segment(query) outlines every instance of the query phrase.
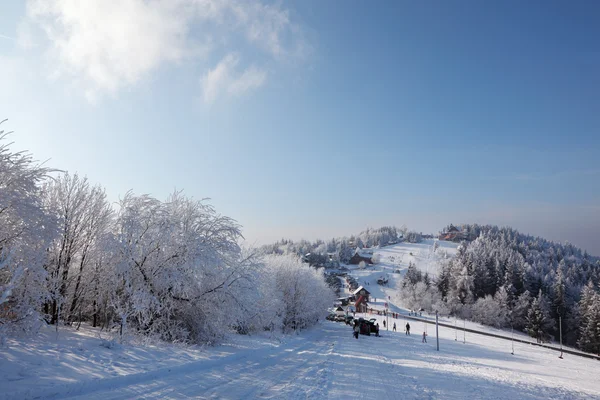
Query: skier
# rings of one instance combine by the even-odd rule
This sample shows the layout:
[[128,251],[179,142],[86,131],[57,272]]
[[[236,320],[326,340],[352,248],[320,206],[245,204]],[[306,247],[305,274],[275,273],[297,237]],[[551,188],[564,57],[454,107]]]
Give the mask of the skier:
[[386,327],[386,323],[384,319],[383,324],[383,326]]
[[422,343],[427,343],[426,337],[427,335],[425,331],[424,330],[422,337]]
[[393,331],[396,332],[396,324],[394,321],[393,327]]
[[376,335],[378,338],[379,334],[379,325],[380,324],[376,323]]
[[410,335],[410,325],[407,321],[406,328],[406,335]]
[[355,322],[353,330],[353,334],[356,339],[358,339],[359,333],[359,324],[356,322]]

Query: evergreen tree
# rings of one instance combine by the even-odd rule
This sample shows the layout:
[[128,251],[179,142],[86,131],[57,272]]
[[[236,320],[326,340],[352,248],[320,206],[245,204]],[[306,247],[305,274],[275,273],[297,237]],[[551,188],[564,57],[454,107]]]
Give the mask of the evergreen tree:
[[578,343],[579,347],[583,350],[598,353],[600,354],[600,294],[596,293],[593,283],[590,280],[587,285],[583,288],[581,298],[579,305],[581,318],[580,333],[580,337]]
[[538,296],[534,298],[531,304],[531,307],[527,315],[527,324],[526,328],[529,335],[537,339],[538,343],[540,343],[547,340],[549,333],[553,326],[553,322],[551,319],[547,299],[540,289]]
[[520,295],[515,302],[514,306],[511,313],[511,321],[514,328],[520,331],[524,330],[527,325],[527,318],[532,302],[532,298],[529,292],[526,291]]
[[457,297],[462,305],[472,303],[473,299],[473,279],[468,272],[468,267],[464,266],[462,270],[460,275],[456,278],[456,291]]
[[427,271],[423,277],[423,281],[425,284],[428,289],[431,285],[431,280]]
[[448,264],[443,265],[440,273],[438,277],[436,282],[436,286],[440,294],[442,299],[446,299],[448,294],[450,282],[450,273]]
[[[558,271],[557,277],[552,289],[553,289],[552,313],[555,317],[555,320],[558,322],[559,317],[566,322],[565,319],[567,307],[567,303],[565,290],[565,286],[564,282],[563,273],[560,268]],[[559,330],[557,328],[555,338],[558,339],[560,334]]]
[[582,350],[595,353],[600,354],[600,295],[596,294],[593,299],[590,305],[583,315],[581,329],[581,335],[579,341],[579,345]]

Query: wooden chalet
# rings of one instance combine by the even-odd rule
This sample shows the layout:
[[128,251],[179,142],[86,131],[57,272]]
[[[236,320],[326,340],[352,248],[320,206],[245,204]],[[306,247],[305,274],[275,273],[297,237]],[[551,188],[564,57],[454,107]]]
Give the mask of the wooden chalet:
[[367,290],[362,286],[359,286],[353,293],[353,294],[356,298],[357,299],[355,303],[356,312],[361,313],[367,312],[367,308],[368,306],[367,304],[369,300],[370,292]]
[[442,232],[439,236],[439,240],[458,242],[467,239],[467,235],[456,227],[452,225],[451,225],[448,230],[447,232]]
[[354,254],[350,260],[349,259],[349,264],[356,265],[357,265],[362,261],[363,261],[368,264],[373,264],[372,258],[373,254],[372,251],[364,250],[357,248]]

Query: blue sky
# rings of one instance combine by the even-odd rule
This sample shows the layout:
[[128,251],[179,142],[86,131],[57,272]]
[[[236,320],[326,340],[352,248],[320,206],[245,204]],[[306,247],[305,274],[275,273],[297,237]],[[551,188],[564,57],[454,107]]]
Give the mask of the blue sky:
[[433,233],[449,223],[473,222],[506,225],[554,240],[569,241],[600,256],[600,58],[600,4],[593,1],[564,2],[398,1],[372,3],[355,1],[251,2],[228,0],[87,1],[83,7],[76,0],[14,1],[2,5],[0,16],[0,117],[10,119],[2,128],[13,130],[14,149],[27,149],[53,167],[77,172],[104,186],[113,201],[130,189],[163,198],[177,188],[196,198],[209,197],[219,212],[239,220],[250,243],[266,243],[282,237],[297,239],[347,235],[371,227],[394,224]]

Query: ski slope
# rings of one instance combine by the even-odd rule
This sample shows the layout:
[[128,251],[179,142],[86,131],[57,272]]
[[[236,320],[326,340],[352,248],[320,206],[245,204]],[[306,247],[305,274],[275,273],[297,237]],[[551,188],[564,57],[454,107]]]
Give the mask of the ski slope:
[[[457,243],[445,241],[440,241],[436,239],[427,239],[420,243],[407,243],[405,242],[394,245],[383,247],[374,251],[381,256],[381,262],[376,265],[385,269],[399,269],[403,270],[408,268],[409,263],[413,264],[424,273],[428,273],[432,277],[436,276],[442,261],[455,255],[458,247]],[[437,249],[434,249],[437,242]]]
[[[190,348],[121,346],[110,349],[100,346],[100,340],[87,333],[63,331],[63,339],[56,342],[43,342],[39,339],[11,340],[0,351],[0,399],[66,398],[77,399],[127,399],[134,398],[157,399],[193,398],[208,399],[342,399],[357,398],[365,394],[370,398],[393,399],[462,399],[466,398],[487,399],[596,399],[600,397],[600,383],[596,377],[600,362],[572,356],[559,359],[554,351],[515,343],[515,355],[511,355],[510,343],[499,339],[469,335],[463,345],[460,331],[456,342],[454,329],[440,328],[440,352],[436,351],[435,330],[429,329],[428,343],[422,343],[418,325],[412,327],[413,335],[407,336],[399,326],[398,332],[382,331],[382,337],[360,336],[358,340],[352,337],[350,327],[340,323],[323,321],[315,327],[305,332],[278,340],[262,336],[234,337],[229,344],[207,349]],[[50,350],[59,348],[60,356]]]
[[[437,276],[443,262],[456,254],[458,244],[452,242],[433,240],[425,240],[421,243],[401,243],[380,248],[373,251],[380,256],[380,263],[368,266],[364,269],[360,269],[355,265],[345,265],[349,269],[348,273],[356,278],[359,284],[364,286],[371,294],[370,306],[383,309],[388,297],[393,301],[397,294],[397,289],[410,263],[414,265],[424,273],[429,273],[431,278]],[[386,286],[376,285],[379,277],[387,277],[389,281]],[[390,310],[397,312],[408,311],[389,303]],[[340,296],[346,296],[351,294],[350,290],[343,286]],[[434,242],[438,242],[438,248],[434,251]]]

